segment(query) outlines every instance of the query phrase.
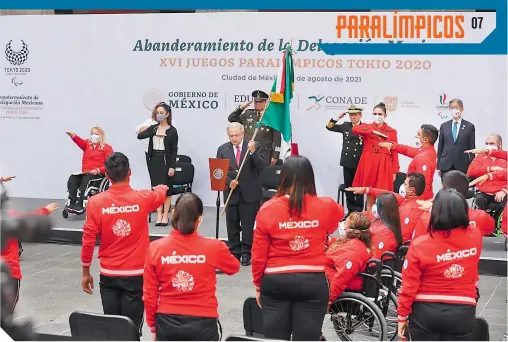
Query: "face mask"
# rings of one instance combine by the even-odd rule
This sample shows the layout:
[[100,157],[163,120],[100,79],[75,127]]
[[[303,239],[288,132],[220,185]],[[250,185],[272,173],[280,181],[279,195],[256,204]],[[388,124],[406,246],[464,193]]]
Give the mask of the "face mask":
[[90,139],[92,143],[98,143],[100,139],[100,136],[97,134],[91,134]]
[[416,147],[419,148],[423,145],[422,144],[419,138],[415,138],[415,141],[414,142]]
[[498,146],[494,145],[486,145],[486,148],[489,150],[498,150]]
[[338,232],[340,236],[344,236],[346,235],[345,226],[345,222],[340,222],[339,225]]
[[374,123],[380,124],[384,123],[385,118],[383,117],[385,116],[376,115],[374,121],[376,122]]
[[406,191],[405,184],[402,184],[399,189],[399,195],[404,198],[406,197]]
[[456,109],[452,109],[451,112],[452,117],[454,118],[458,118],[461,114],[460,110]]
[[166,118],[167,117],[163,114],[157,114],[156,116],[156,120],[159,122],[163,122]]
[[378,211],[377,204],[374,204],[372,207],[371,211],[372,215],[376,218],[380,218],[379,217]]

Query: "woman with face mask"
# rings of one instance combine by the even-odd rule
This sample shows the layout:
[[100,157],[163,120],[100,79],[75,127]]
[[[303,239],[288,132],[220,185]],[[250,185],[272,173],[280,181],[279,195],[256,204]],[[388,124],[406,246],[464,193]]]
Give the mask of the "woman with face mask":
[[326,253],[327,257],[326,267],[325,271],[328,279],[330,290],[329,304],[336,300],[346,289],[353,290],[361,290],[362,286],[362,278],[357,276],[358,273],[363,271],[368,260],[372,257],[371,246],[371,233],[369,229],[371,222],[367,216],[361,213],[354,212],[344,221],[340,223],[339,230],[340,238],[329,237],[329,246]]
[[203,203],[199,197],[191,193],[186,193],[178,197],[172,217],[172,223],[173,229],[169,236],[152,242],[146,257],[143,279],[143,299],[145,306],[147,324],[154,335],[154,341],[220,341],[220,325],[218,319],[218,303],[216,295],[216,268],[231,276],[240,270],[240,261],[231,254],[226,244],[219,240],[211,239],[200,236],[197,231],[203,219]]
[[89,139],[83,139],[74,133],[70,132],[65,132],[83,152],[82,163],[82,172],[71,175],[68,181],[67,187],[68,189],[70,203],[65,210],[78,214],[84,213],[83,204],[83,196],[86,189],[87,185],[92,178],[96,176],[105,174],[105,161],[113,151],[112,147],[105,142],[105,135],[103,129],[96,126],[91,129]]
[[402,235],[398,202],[394,194],[386,193],[378,196],[376,201],[371,210],[370,216],[373,220],[370,229],[372,236],[372,252],[373,258],[380,259],[384,252],[390,252],[395,253],[402,244]]
[[148,148],[146,153],[148,169],[152,187],[162,184],[168,186],[168,190],[166,200],[163,206],[157,209],[157,217],[156,226],[167,226],[169,221],[168,217],[171,204],[171,192],[172,188],[171,177],[173,177],[175,170],[178,145],[178,133],[176,128],[171,124],[172,120],[172,112],[170,107],[166,103],[162,102],[155,106],[152,115],[152,119],[157,123],[147,127],[141,127],[141,131],[138,134],[138,139],[149,139]]
[[[397,131],[385,123],[387,115],[384,103],[380,103],[373,108],[373,114],[374,122],[369,124],[364,124],[352,127],[352,133],[363,137],[364,141],[364,148],[353,182],[352,187],[369,187],[393,191],[394,183],[396,176],[400,169],[398,155],[396,152],[379,146],[379,142],[387,141],[397,143]],[[372,196],[367,196],[367,210],[370,211],[376,199]]]

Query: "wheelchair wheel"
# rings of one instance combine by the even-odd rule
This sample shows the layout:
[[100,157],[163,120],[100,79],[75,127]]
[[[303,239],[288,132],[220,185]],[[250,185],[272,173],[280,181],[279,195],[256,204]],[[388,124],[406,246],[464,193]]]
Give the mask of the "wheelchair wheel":
[[359,293],[348,292],[344,292],[335,302],[331,304],[329,312],[332,326],[328,328],[325,326],[322,330],[326,337],[326,332],[331,330],[335,332],[341,341],[363,341],[370,340],[387,341],[387,326],[385,318],[379,307],[370,299]]
[[402,278],[401,273],[395,271],[394,273],[395,277],[392,280],[392,276],[390,271],[386,269],[383,269],[381,273],[381,283],[385,286],[389,286],[391,281],[393,281],[392,285],[392,293],[397,297],[398,292],[400,289],[402,285]]
[[64,218],[68,218],[69,213],[68,212],[65,208],[62,212],[63,219]]
[[99,186],[99,193],[106,191],[110,186],[110,181],[106,178],[104,178],[101,182]]

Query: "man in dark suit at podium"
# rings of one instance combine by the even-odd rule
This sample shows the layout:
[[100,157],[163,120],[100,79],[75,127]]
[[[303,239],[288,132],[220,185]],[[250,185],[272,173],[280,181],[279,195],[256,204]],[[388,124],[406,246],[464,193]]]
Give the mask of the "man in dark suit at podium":
[[[253,230],[256,217],[262,197],[262,189],[260,179],[260,173],[265,167],[263,154],[261,146],[256,146],[256,142],[244,140],[244,126],[236,121],[228,125],[227,131],[230,141],[220,146],[217,152],[217,158],[224,159],[229,159],[230,163],[226,183],[227,188],[224,192],[224,201],[226,201],[230,191],[233,191],[230,200],[226,209],[226,218],[228,238],[228,242],[231,253],[235,255],[241,262],[243,266],[249,266],[251,263],[251,251],[253,236]],[[240,166],[246,154],[248,155],[237,182],[236,179]],[[242,236],[240,241],[240,232]]]
[[462,118],[463,106],[463,102],[459,99],[452,99],[449,103],[449,108],[452,114],[452,120],[443,123],[440,128],[439,135],[438,152],[437,150],[438,163],[437,167],[442,178],[447,171],[456,170],[466,173],[470,164],[474,158],[475,155],[463,153],[467,150],[475,149],[475,126]]

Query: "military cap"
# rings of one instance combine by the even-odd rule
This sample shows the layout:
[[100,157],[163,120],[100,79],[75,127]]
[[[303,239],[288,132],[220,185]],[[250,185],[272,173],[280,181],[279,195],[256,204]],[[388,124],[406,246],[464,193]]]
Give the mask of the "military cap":
[[348,114],[355,114],[362,113],[363,109],[364,108],[357,107],[353,104],[352,104],[347,111]]
[[269,97],[267,93],[264,92],[259,90],[255,90],[252,94],[252,97],[255,102],[262,102],[266,101]]

